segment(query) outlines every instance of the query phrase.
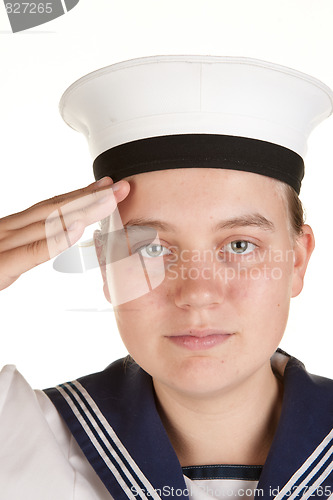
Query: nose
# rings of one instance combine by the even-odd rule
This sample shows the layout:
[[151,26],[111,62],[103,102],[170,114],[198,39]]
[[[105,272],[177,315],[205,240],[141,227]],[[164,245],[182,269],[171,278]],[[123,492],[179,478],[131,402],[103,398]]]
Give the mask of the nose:
[[222,285],[222,280],[217,276],[213,265],[193,265],[193,261],[191,266],[179,266],[177,279],[175,284],[174,297],[176,305],[181,308],[186,309],[197,309],[212,308],[222,303],[226,292],[226,284]]

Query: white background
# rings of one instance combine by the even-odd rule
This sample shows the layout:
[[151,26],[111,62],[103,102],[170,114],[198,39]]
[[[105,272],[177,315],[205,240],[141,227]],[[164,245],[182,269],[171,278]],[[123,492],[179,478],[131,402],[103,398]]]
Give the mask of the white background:
[[[317,77],[333,88],[333,1],[326,0],[80,0],[79,4],[67,14],[47,24],[25,32],[12,34],[3,4],[0,5],[0,123],[1,130],[0,167],[0,217],[22,210],[43,199],[84,186],[93,180],[91,163],[85,139],[66,126],[59,116],[57,106],[61,94],[74,80],[95,69],[130,58],[161,54],[199,54],[248,56],[289,66]],[[14,363],[34,387],[46,387],[102,368],[126,352],[120,340],[110,306],[103,297],[101,280],[98,269],[82,275],[66,275],[55,272],[50,262],[23,275],[12,287],[0,292],[0,365]],[[311,135],[306,163],[306,173],[301,196],[307,210],[307,219],[316,233],[317,248],[310,264],[304,290],[300,297],[292,300],[290,319],[282,347],[304,361],[310,371],[333,377],[332,350],[333,344],[332,305],[333,253],[332,217],[333,117],[320,125]]]

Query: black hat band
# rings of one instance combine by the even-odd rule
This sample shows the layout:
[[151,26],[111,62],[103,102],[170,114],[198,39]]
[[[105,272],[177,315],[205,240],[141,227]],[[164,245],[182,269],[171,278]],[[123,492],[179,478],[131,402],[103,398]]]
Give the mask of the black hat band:
[[234,136],[211,134],[182,134],[146,138],[119,145],[104,152],[96,158],[93,165],[95,178],[97,180],[105,176],[110,176],[116,182],[126,177],[145,172],[179,168],[219,168],[251,172],[274,178],[291,185],[298,194],[304,174],[304,163],[302,158],[295,152],[282,146],[256,139]]

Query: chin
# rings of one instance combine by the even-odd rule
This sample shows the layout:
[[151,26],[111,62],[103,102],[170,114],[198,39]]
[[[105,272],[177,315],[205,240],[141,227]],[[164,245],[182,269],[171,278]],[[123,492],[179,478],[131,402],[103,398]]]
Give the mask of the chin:
[[[212,395],[212,393],[223,391],[235,383],[237,372],[234,367],[230,371],[230,365],[228,369],[223,359],[214,358],[208,355],[197,355],[189,357],[176,364],[172,364],[165,376],[166,385],[172,386],[175,390],[196,396]],[[156,379],[162,380],[157,375]]]

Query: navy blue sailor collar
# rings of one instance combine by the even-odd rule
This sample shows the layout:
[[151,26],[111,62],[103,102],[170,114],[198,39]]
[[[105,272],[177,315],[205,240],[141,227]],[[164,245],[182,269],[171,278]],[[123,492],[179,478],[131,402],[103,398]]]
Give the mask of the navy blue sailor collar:
[[[103,371],[45,391],[64,419],[85,455],[115,500],[146,498],[164,499],[175,497],[182,499],[188,498],[188,492],[181,467],[156,409],[152,378],[135,363],[118,360]],[[333,493],[333,481],[331,473],[333,466],[333,381],[308,374],[303,364],[290,356],[284,371],[284,397],[279,425],[257,487],[256,495],[267,500],[292,500],[302,494],[302,499],[318,497],[322,500]]]
[[115,500],[147,498],[156,500],[170,498],[177,489],[177,498],[183,499],[188,498],[181,467],[156,409],[152,378],[136,364],[124,358],[116,361],[101,372],[83,377],[77,380],[45,391],[62,416],[85,455]]
[[256,496],[272,500],[291,500],[302,497],[302,500],[318,498],[325,499],[333,494],[333,479],[332,475],[333,463],[333,380],[313,375],[307,372],[303,364],[295,358],[288,355],[279,349],[278,353],[289,357],[283,375],[284,392],[281,415],[276,433],[258,483]]

